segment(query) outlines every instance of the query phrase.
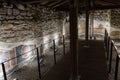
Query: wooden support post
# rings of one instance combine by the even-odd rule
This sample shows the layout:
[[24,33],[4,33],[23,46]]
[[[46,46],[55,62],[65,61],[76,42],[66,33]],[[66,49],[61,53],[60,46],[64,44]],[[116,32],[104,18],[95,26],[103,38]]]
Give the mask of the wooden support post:
[[85,35],[87,36],[85,36],[86,38],[84,39],[88,40],[89,32],[89,14],[87,10],[86,13],[86,31]]
[[56,64],[56,53],[55,44],[55,40],[53,40],[53,50],[54,54],[53,52],[54,56],[54,64]]
[[93,26],[94,22],[94,13],[91,14],[90,25],[90,39],[94,38],[93,37],[93,30],[94,26],[93,28],[94,24]]
[[112,43],[111,41],[110,51],[109,55],[110,53],[109,65],[109,71],[108,71],[110,74],[111,70],[112,58],[113,45],[113,41]]
[[86,39],[85,37],[86,41],[88,41],[89,35],[89,9],[90,5],[89,7],[90,2],[89,1],[91,0],[86,0],[86,30],[85,35]]
[[114,76],[115,80],[119,79],[118,78],[118,73],[119,61],[119,56],[118,53],[116,59],[115,72],[115,78]]
[[39,77],[41,80],[41,70],[40,63],[39,60],[40,62],[39,55],[39,51],[37,47],[37,57],[38,67]]
[[63,34],[63,55],[65,55],[65,39]]
[[93,35],[95,40],[96,38],[94,34],[94,12],[93,10],[92,17],[92,37]]
[[108,41],[108,33],[106,31],[106,49],[107,51],[108,43],[107,45]]
[[110,46],[109,48],[110,41],[110,37],[108,35],[107,47],[107,61],[109,58],[109,50]]
[[106,34],[106,52],[108,48],[108,34]]
[[43,50],[43,44],[41,44],[40,47],[40,53],[42,56]]
[[3,72],[4,80],[7,80],[7,77],[5,67],[4,63],[0,63],[2,64],[2,68]]
[[105,28],[104,37],[104,43],[106,47],[106,30]]
[[[77,67],[77,60],[78,62],[77,58],[77,54],[78,56],[77,51],[77,46],[78,42],[77,44],[78,40],[78,14],[77,5],[76,7],[77,3],[78,2],[73,2],[75,3],[71,4],[70,9],[70,14],[69,12],[70,16],[70,19],[69,17],[70,20],[69,19],[70,22],[70,49],[72,64],[71,62],[72,66],[71,64],[72,68],[72,78],[71,76],[72,80],[76,80],[77,74],[78,76],[77,70],[78,72]],[[76,5],[74,4],[76,3]]]

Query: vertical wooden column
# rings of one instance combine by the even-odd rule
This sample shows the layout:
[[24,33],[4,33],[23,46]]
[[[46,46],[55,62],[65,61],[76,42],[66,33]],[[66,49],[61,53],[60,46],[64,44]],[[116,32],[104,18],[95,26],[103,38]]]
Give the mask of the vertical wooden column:
[[38,48],[36,48],[37,52],[37,59],[38,67],[39,77],[41,80],[42,75],[41,77],[41,72],[40,61],[39,63],[40,59],[39,52]]
[[75,80],[77,76],[77,45],[78,43],[77,44],[78,40],[78,18],[77,13],[78,15],[77,8],[77,4],[74,4],[78,2],[74,2],[70,7],[70,48],[72,63],[71,62],[72,66],[72,80]]
[[85,39],[88,40],[89,36],[89,5],[90,1],[89,3],[90,0],[86,0],[86,30],[85,35]]
[[54,56],[53,54],[54,58],[54,63],[55,65],[57,61],[56,60],[56,46],[55,48],[56,44],[55,46],[55,40],[53,40],[53,52]]
[[90,17],[90,39],[92,39],[94,32],[93,30],[94,26],[94,12],[93,12]]
[[92,37],[94,33],[94,11],[91,12],[93,12],[92,15]]
[[5,67],[4,63],[1,63],[3,72],[4,80],[7,80],[7,77]]

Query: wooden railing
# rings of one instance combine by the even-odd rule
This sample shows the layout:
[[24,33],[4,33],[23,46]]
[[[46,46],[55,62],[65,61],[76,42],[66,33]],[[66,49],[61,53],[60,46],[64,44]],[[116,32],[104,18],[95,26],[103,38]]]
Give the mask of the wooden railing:
[[[108,72],[111,73],[111,70],[114,69],[115,70],[114,73],[111,74],[114,74],[114,80],[118,80],[118,68],[119,70],[118,66],[119,68],[119,63],[120,57],[117,46],[116,46],[114,41],[112,40],[108,34],[107,30],[105,30],[105,32],[104,41],[107,54],[106,53],[108,62],[109,69],[108,67]],[[117,55],[113,57],[115,57],[115,66],[114,64],[112,69],[112,65],[113,61],[112,63],[113,55],[113,54]],[[114,54],[113,52],[114,49]]]
[[[41,79],[42,75],[41,77],[42,73],[41,75],[41,68],[40,64],[41,65],[40,61],[40,57],[39,53],[40,55],[39,48],[40,48],[44,45],[49,44],[47,43],[52,43],[53,44],[53,48],[51,49],[53,49],[53,53],[54,63],[55,65],[57,63],[56,58],[56,54],[57,50],[56,49],[56,45],[55,41],[56,39],[52,40],[50,40],[50,41],[43,44],[42,44],[36,48],[33,49],[27,52],[23,53],[22,54],[7,60],[1,63],[0,63],[2,66],[2,68],[4,80],[8,80],[7,77],[7,75],[5,67],[5,63],[14,59],[21,57],[21,56],[33,51],[36,50],[37,55],[36,53],[37,57],[38,71],[39,75],[39,79]],[[63,55],[65,55],[65,39],[63,34],[63,44],[62,42],[63,46]],[[58,39],[58,38],[57,37],[57,39]]]

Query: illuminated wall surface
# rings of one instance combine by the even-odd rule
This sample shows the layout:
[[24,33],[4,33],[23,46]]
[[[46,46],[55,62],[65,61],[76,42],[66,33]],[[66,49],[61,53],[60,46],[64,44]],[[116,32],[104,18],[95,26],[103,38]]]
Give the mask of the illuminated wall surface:
[[[55,42],[58,44],[60,40],[62,35],[68,36],[69,34],[69,20],[68,13],[62,12],[57,12],[48,8],[44,8],[39,6],[34,6],[34,4],[31,8],[27,7],[26,9],[22,10],[20,10],[16,8],[0,8],[0,62],[2,62],[17,56],[30,50],[31,50],[36,47],[40,46],[41,43],[45,43],[53,40],[53,39],[57,40]],[[99,11],[90,12],[90,17],[89,24],[90,26],[89,31],[90,29],[89,34],[104,34],[105,27],[113,38],[120,38],[120,37],[118,37],[120,33],[119,28],[120,28],[119,24],[120,26],[120,10],[97,10]],[[26,60],[31,58],[35,53],[34,51],[32,52],[30,52],[20,57],[7,62],[5,64],[6,69],[7,73],[9,73],[15,70],[16,66]],[[78,17],[78,34],[82,34],[85,33],[85,14],[80,14]],[[43,53],[49,46],[53,45],[50,43],[46,45],[41,46],[43,47]],[[0,66],[0,76],[2,76],[2,69]]]
[[116,10],[111,10],[111,25],[110,36],[114,39],[120,39],[120,9],[114,9]]
[[[40,52],[42,52],[44,54],[46,50],[48,50],[49,47],[53,46],[53,41],[51,40],[55,39],[55,42],[57,46],[59,42],[59,37],[58,33],[56,33],[51,35],[50,35],[42,37],[43,38],[37,38],[35,41],[35,42],[30,41],[26,41],[21,44],[18,44],[18,46],[13,48],[14,49],[8,50],[1,49],[0,52],[1,56],[0,54],[0,63],[15,57],[18,56],[20,57],[18,57],[16,58],[11,60],[4,63],[5,65],[6,70],[7,74],[8,74],[18,69],[20,65],[21,66],[25,63],[23,62],[30,60],[33,56],[35,59],[36,55],[35,57],[36,53],[36,50],[32,50],[35,49],[38,45],[39,47],[41,43],[45,45],[42,45],[42,48],[39,48]],[[2,69],[0,64],[0,77],[4,76],[3,75]],[[23,56],[20,56],[21,54]]]
[[[89,23],[89,32],[90,36],[92,34],[96,34],[103,35],[104,33],[104,29],[106,29],[111,37],[112,38],[117,39],[115,38],[119,39],[120,37],[120,9],[115,9],[113,10],[97,10],[93,12],[93,11],[90,12]],[[86,27],[85,22],[86,24],[85,18],[85,14],[80,14],[78,17],[78,34],[81,35],[83,34],[84,36],[85,32],[85,25]],[[65,35],[69,34],[69,17],[68,17],[64,19],[63,32],[63,34],[67,34]]]
[[[110,30],[110,11],[109,10],[105,11],[107,10],[97,10],[99,11],[90,12],[89,21],[89,34],[92,34],[90,33],[95,34],[103,34],[104,32],[105,27],[106,29]],[[78,27],[79,31],[78,29],[79,34],[85,33],[85,25],[86,27],[85,22],[86,22],[85,19],[85,14],[83,14],[79,16],[79,20],[77,21],[79,21],[78,24],[79,22]]]
[[30,40],[33,39],[40,37],[47,36],[45,35],[53,34],[57,32],[58,33],[62,33],[63,20],[65,17],[65,13],[63,12],[56,12],[47,8],[41,8],[40,6],[34,7],[36,6],[31,7],[34,9],[28,8],[25,9],[27,10],[22,10],[7,8],[1,8],[0,11],[0,32],[1,36],[0,37],[0,41],[5,42],[17,42],[26,41],[30,39]]
[[[8,7],[0,8],[0,62],[2,62],[17,56],[20,55],[25,52],[34,48],[38,46],[40,46],[40,44],[48,42],[54,39],[55,39],[56,44],[59,43],[60,40],[59,40],[62,35],[63,23],[64,18],[66,17],[66,13],[62,12],[63,11],[57,12],[48,8],[44,8],[38,5],[38,6],[31,5],[31,7],[27,7],[23,10],[18,9],[16,8],[12,8]],[[31,58],[35,52],[30,52],[18,58],[12,60],[5,63],[5,67],[8,74],[9,73],[15,70],[19,63],[21,63],[26,60]],[[49,47],[47,46],[51,46],[51,44],[46,44],[48,45],[43,45],[43,52]],[[2,69],[0,64],[0,76],[2,76]]]
[[[12,72],[17,69],[17,68],[19,65],[20,64],[24,61],[28,60],[36,54],[34,49],[32,52],[31,50],[35,48],[35,45],[19,45],[18,47],[14,48],[11,50],[6,50],[8,51],[2,50],[0,50],[1,55],[0,56],[0,61],[3,62],[9,59],[13,58],[20,55],[23,55],[19,57],[11,60],[4,63],[5,64],[6,72],[8,73]],[[2,68],[0,68],[0,78],[2,75]]]
[[[105,27],[108,31],[109,33],[110,29],[111,26],[109,25],[111,24],[110,21],[111,14],[111,10],[99,10],[92,12],[93,11],[90,12],[89,21],[89,34],[96,34],[103,35],[104,33],[104,32]],[[85,30],[86,22],[85,14],[79,14],[78,17],[78,35],[84,35],[85,34]],[[69,34],[69,17],[67,17],[64,21],[63,30],[63,34],[67,34],[65,35]]]

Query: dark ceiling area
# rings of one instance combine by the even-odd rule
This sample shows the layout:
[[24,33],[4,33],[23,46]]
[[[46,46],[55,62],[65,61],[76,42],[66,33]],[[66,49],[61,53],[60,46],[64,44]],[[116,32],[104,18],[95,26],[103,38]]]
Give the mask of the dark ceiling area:
[[[70,2],[74,2],[74,0],[0,0],[1,5],[0,3],[1,6],[3,2],[4,4],[5,2],[15,4],[30,5],[36,5],[36,4],[47,7],[58,10],[67,11],[69,11],[69,8]],[[79,10],[82,11],[86,9],[86,2],[89,1],[89,10],[96,10],[107,9],[111,9],[120,8],[120,0],[77,0],[79,1],[78,5],[79,3]]]

